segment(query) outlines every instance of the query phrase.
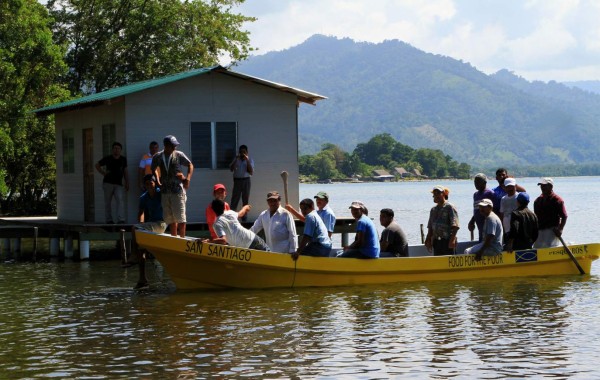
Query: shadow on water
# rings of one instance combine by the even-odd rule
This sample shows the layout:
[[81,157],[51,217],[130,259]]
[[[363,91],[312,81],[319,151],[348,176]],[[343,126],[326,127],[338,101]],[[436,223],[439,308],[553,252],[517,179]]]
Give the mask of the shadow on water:
[[91,263],[31,264],[0,265],[0,308],[3,312],[0,328],[0,377],[135,377],[198,378],[209,377],[342,377],[383,378],[392,376],[498,378],[503,377],[550,376],[562,378],[572,376],[587,377],[593,369],[599,334],[593,320],[600,307],[592,293],[598,286],[597,276],[508,279],[330,288],[316,288],[246,291],[177,292],[158,264],[151,271],[153,286],[142,293],[130,289],[137,277],[136,268],[122,269],[114,262]]

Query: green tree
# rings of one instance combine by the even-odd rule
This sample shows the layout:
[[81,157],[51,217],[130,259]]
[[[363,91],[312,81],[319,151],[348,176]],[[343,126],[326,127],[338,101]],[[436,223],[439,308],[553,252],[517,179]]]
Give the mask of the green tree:
[[51,20],[46,9],[35,0],[2,0],[0,4],[0,89],[0,181],[0,198],[2,213],[50,213],[54,211],[53,204],[55,198],[54,165],[54,132],[52,119],[38,119],[27,112],[33,109],[68,98],[68,91],[57,83],[60,76],[66,73],[67,68],[63,60],[64,50],[53,44],[50,26]]
[[313,172],[317,175],[318,179],[327,179],[339,177],[339,173],[336,169],[336,164],[334,154],[330,151],[321,151],[314,157],[313,162]]
[[66,60],[70,70],[66,78],[72,93],[94,93],[133,82],[162,76],[195,68],[214,65],[225,55],[233,62],[245,59],[252,49],[249,44],[249,32],[241,30],[242,24],[256,19],[233,13],[231,8],[244,0],[187,0],[50,0],[47,6],[55,20],[54,26],[56,43],[68,47]]

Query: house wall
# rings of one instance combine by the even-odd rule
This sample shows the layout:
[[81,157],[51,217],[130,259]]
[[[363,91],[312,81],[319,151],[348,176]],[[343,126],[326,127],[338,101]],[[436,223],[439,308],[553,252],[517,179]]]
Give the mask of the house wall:
[[[57,215],[59,220],[78,221],[84,221],[83,174],[83,165],[82,161],[83,153],[82,129],[93,128],[94,156],[94,164],[102,158],[102,125],[109,124],[115,124],[116,138],[123,146],[123,155],[128,156],[127,142],[125,138],[125,103],[121,101],[113,104],[87,108],[80,110],[57,113],[55,117],[56,134],[57,184]],[[75,159],[74,173],[63,174],[62,130],[71,128],[74,130],[74,137]],[[105,222],[102,183],[103,178],[100,173],[94,170],[94,192],[95,222]],[[136,215],[128,213],[129,220]],[[133,203],[129,199],[128,204]]]
[[[137,164],[142,155],[147,152],[150,141],[155,140],[162,146],[164,136],[170,134],[175,135],[181,144],[178,148],[192,159],[190,141],[190,124],[194,122],[215,121],[234,121],[238,123],[238,145],[243,144],[249,146],[249,153],[255,163],[250,202],[253,207],[248,219],[253,220],[263,210],[267,208],[266,195],[269,190],[278,190],[282,195],[282,203],[285,203],[280,173],[285,169],[289,174],[289,202],[298,206],[298,177],[297,96],[275,89],[216,72],[207,74],[172,83],[126,96],[125,114],[127,150],[129,172],[133,184],[137,183]],[[212,188],[215,183],[223,183],[227,187],[229,203],[233,185],[232,173],[228,170],[195,169],[188,193],[187,218],[189,222],[205,222],[205,208],[212,199]],[[136,185],[129,193],[129,222],[134,222],[139,192]]]

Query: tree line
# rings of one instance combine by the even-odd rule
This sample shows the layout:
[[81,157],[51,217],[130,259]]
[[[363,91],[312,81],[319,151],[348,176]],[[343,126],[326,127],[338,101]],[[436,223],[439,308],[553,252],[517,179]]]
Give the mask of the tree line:
[[470,177],[471,167],[465,163],[459,163],[441,151],[427,148],[414,149],[395,140],[390,134],[385,133],[374,136],[367,143],[359,143],[351,153],[343,151],[339,146],[331,143],[323,144],[321,151],[313,155],[302,155],[299,159],[299,168],[300,174],[309,180],[341,179],[355,176],[372,177],[374,169],[384,169],[393,174],[396,167],[402,167],[410,172],[416,169],[420,173],[429,177],[436,178],[452,177],[466,179]]
[[59,0],[49,0],[45,6],[34,0],[1,0],[0,5],[0,126],[0,214],[52,214],[56,208],[55,173],[55,138],[53,117],[37,118],[31,111],[49,105],[134,82],[150,79],[196,68],[216,65],[221,57],[226,57],[234,63],[246,58],[253,49],[250,45],[249,32],[242,29],[243,23],[256,21],[254,17],[248,17],[232,12],[233,6],[241,4],[245,0]]

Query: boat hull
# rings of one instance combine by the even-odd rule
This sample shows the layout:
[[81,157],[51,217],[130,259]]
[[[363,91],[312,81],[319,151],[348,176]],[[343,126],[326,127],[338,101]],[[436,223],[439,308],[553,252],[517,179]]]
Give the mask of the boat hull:
[[[558,247],[505,253],[492,257],[485,257],[480,261],[476,261],[473,255],[435,256],[399,258],[382,258],[373,260],[328,258],[301,256],[296,262],[288,255],[206,243],[190,238],[182,238],[142,231],[135,231],[138,244],[148,250],[159,260],[179,289],[250,288],[270,288],[322,286],[335,286],[425,281],[456,280],[498,277],[539,276],[579,274],[578,270],[563,247]],[[592,262],[600,257],[600,244],[594,243],[570,246],[571,250],[586,274],[590,272]]]

